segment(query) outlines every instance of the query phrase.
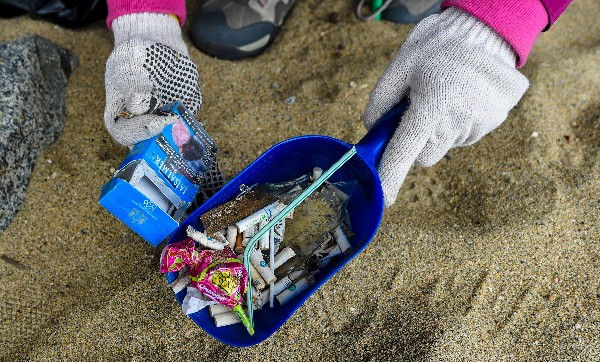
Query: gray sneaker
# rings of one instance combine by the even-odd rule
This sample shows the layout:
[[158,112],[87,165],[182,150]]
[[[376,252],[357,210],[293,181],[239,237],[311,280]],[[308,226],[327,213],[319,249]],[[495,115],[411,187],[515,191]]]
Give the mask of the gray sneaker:
[[295,4],[297,0],[203,0],[191,20],[191,36],[194,43],[199,49],[208,54],[220,58],[234,60],[256,56],[266,49],[279,33],[282,23]]
[[443,0],[389,0],[385,1],[379,10],[375,13],[369,16],[362,15],[362,8],[366,0],[360,0],[356,13],[357,17],[361,20],[369,20],[374,18],[379,13],[381,14],[381,18],[388,21],[396,23],[416,23],[428,16],[441,12],[440,6]]

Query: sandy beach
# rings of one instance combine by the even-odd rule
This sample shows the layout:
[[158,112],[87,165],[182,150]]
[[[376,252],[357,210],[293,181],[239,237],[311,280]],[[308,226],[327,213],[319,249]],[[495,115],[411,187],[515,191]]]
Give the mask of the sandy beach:
[[[104,128],[104,67],[113,45],[113,36],[102,21],[75,31],[25,17],[0,20],[0,41],[13,39],[24,33],[36,33],[77,54],[80,64],[67,83],[65,129],[61,137],[41,154],[33,172],[22,209],[0,236],[0,252],[17,263],[0,262],[0,360],[253,361],[493,361],[600,361],[600,57],[600,2],[593,0],[576,0],[551,30],[541,35],[523,71],[531,87],[501,127],[472,147],[453,150],[433,168],[412,168],[396,203],[386,211],[378,234],[369,247],[314,294],[276,334],[258,346],[239,350],[214,340],[182,313],[158,267],[161,247],[154,249],[98,204],[99,191],[129,150],[115,143]],[[302,134],[324,134],[355,143],[365,134],[361,119],[370,91],[414,25],[357,21],[349,1],[299,1],[273,45],[256,59],[234,62],[215,59],[194,48],[184,28],[191,56],[198,66],[204,101],[199,116],[221,148],[220,163],[228,179],[276,142]],[[188,10],[192,14],[197,4],[189,1]],[[290,105],[283,101],[293,95],[296,101]]]

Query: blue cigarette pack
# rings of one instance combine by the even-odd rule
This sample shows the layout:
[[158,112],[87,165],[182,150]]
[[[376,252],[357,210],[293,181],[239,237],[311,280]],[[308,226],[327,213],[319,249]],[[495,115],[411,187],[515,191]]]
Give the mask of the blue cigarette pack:
[[161,107],[159,112],[167,115],[174,114],[180,117],[178,121],[165,127],[161,133],[154,137],[136,144],[121,164],[113,177],[102,187],[99,203],[156,248],[176,228],[197,194],[202,180],[209,166],[216,161],[217,146],[204,127],[179,101]]

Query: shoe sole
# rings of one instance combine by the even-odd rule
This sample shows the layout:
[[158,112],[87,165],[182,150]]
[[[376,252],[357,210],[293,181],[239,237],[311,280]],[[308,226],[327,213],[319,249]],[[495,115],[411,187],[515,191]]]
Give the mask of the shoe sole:
[[255,57],[263,53],[279,34],[279,29],[275,28],[270,34],[267,34],[269,38],[268,42],[256,49],[249,51],[245,51],[239,48],[248,45],[233,45],[220,42],[219,43],[211,42],[201,37],[197,37],[192,34],[192,41],[198,49],[209,55],[220,59],[231,60],[238,60]]
[[[191,38],[195,46],[205,53],[220,59],[233,60],[238,60],[255,57],[265,51],[276,38],[280,32],[281,26],[277,27],[272,23],[267,22],[257,23],[247,27],[235,30],[227,27],[224,14],[220,12],[204,13],[197,12],[192,19],[190,28]],[[251,50],[244,49],[259,41],[269,35],[268,41]],[[211,28],[211,33],[204,33],[206,28]]]

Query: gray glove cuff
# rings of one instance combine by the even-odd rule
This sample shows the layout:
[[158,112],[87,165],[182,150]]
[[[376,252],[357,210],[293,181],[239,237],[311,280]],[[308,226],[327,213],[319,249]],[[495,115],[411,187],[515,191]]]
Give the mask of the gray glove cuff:
[[159,43],[166,45],[187,56],[188,52],[187,48],[182,39],[181,29],[176,19],[169,15],[156,13],[136,13],[125,15],[118,17],[113,21],[112,25],[115,41],[115,48],[121,44],[130,40],[134,39],[140,42]]

